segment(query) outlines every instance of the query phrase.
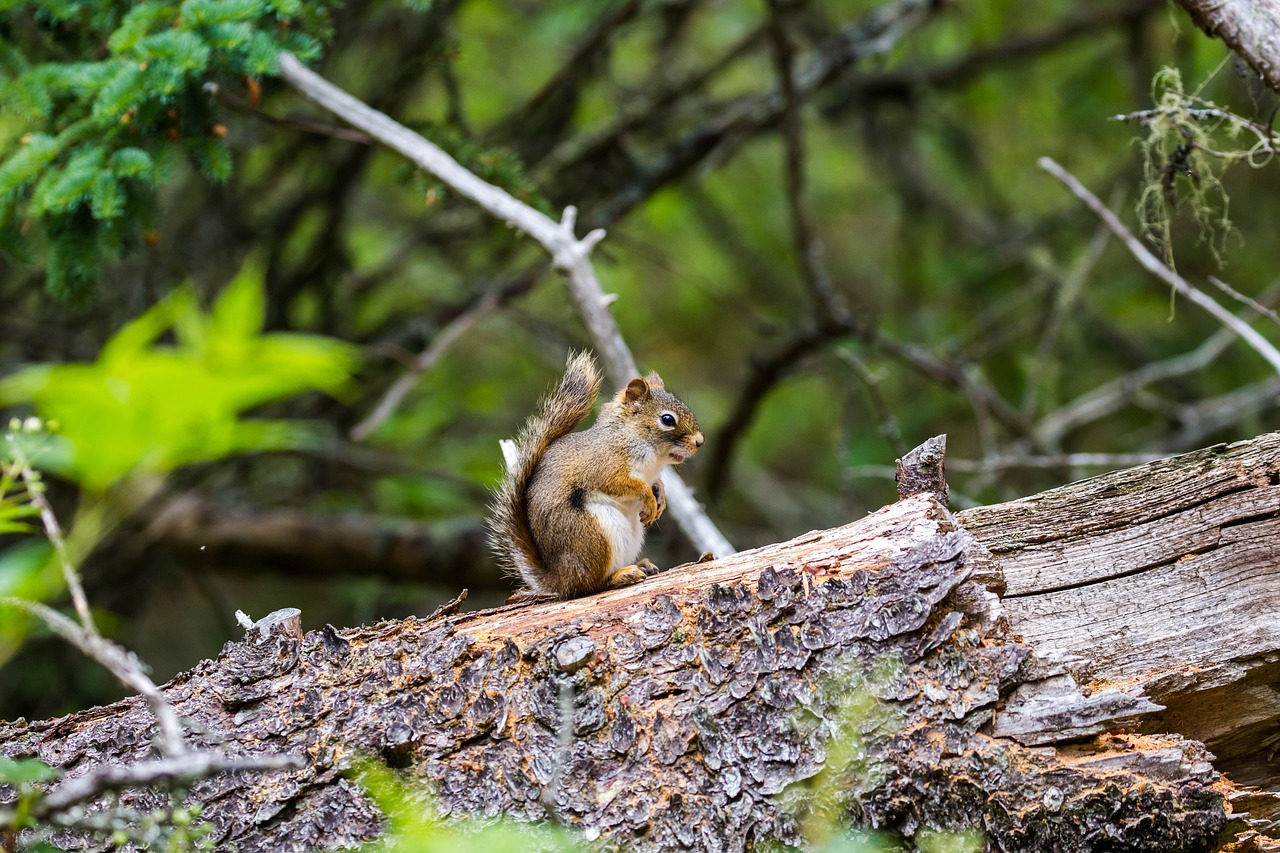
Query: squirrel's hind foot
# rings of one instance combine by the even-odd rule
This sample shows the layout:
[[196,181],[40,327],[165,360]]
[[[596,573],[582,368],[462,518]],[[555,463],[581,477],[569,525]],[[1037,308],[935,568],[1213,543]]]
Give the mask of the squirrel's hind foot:
[[606,584],[608,588],[616,588],[634,584],[665,571],[647,558],[642,558],[634,564],[617,569],[608,578]]

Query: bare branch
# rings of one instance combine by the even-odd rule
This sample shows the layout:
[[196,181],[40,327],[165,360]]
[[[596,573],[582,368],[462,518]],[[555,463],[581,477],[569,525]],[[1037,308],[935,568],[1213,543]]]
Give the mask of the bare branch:
[[[1157,382],[1182,376],[1201,370],[1225,351],[1235,338],[1231,330],[1224,327],[1217,330],[1195,349],[1161,361],[1147,364],[1079,396],[1055,411],[1049,412],[1035,425],[1033,433],[1037,440],[1048,447],[1055,447],[1066,433],[1084,424],[1095,421],[1116,411],[1133,400],[1147,386]],[[1264,293],[1259,307],[1268,310],[1265,305],[1280,297],[1280,282],[1276,282]]]
[[1215,276],[1209,276],[1209,281],[1229,296],[1252,309],[1261,315],[1267,317],[1276,323],[1280,325],[1280,315],[1274,310],[1263,305],[1254,299],[1237,291],[1221,279]]
[[143,670],[142,665],[134,655],[95,632],[91,632],[57,611],[43,604],[10,597],[0,598],[0,605],[8,605],[22,609],[42,620],[54,632],[103,666],[124,684],[143,696],[157,721],[161,734],[160,748],[167,756],[176,757],[187,754],[186,744],[176,712],[160,690]]
[[364,145],[371,145],[373,141],[367,134],[306,119],[286,116],[279,116],[260,110],[253,104],[232,94],[216,83],[208,83],[205,87],[218,101],[235,110],[274,125],[291,128],[305,132]]
[[23,463],[18,471],[25,485],[30,502],[39,512],[46,535],[53,547],[57,556],[76,611],[84,631],[91,636],[97,636],[98,632],[78,573],[70,558],[64,536],[55,513],[45,496],[43,483],[30,465]]
[[1142,244],[1099,199],[1051,158],[1043,157],[1038,160],[1038,165],[1065,184],[1075,195],[1091,209],[1124,244],[1140,265],[1212,315],[1266,360],[1280,374],[1280,351],[1257,332],[1206,294],[1197,289],[1163,263]]
[[[1277,137],[1274,131],[1270,128],[1218,107],[1189,108],[1179,111],[1157,108],[1112,116],[1110,120],[1127,122],[1136,121],[1144,125],[1150,125],[1155,118],[1183,115],[1202,121],[1225,122],[1247,130],[1259,140],[1251,150],[1239,152],[1219,152],[1198,145],[1199,149],[1214,156],[1227,159],[1253,159],[1257,154],[1274,155],[1277,151]],[[1187,100],[1191,102],[1205,102],[1187,95]]]
[[468,331],[480,320],[494,311],[499,303],[498,293],[490,291],[468,310],[456,317],[436,334],[429,346],[414,359],[409,368],[389,389],[371,413],[349,431],[351,441],[363,441],[373,432],[392,414],[419,379]]
[[793,247],[802,277],[823,316],[837,323],[845,323],[850,315],[848,306],[833,285],[822,258],[822,250],[805,202],[805,148],[800,99],[797,92],[794,51],[785,27],[781,0],[768,0],[769,14],[769,31],[776,76],[783,102],[783,123],[785,150],[785,184],[791,222]]
[[179,783],[200,779],[222,772],[291,769],[303,766],[303,759],[292,755],[273,755],[232,757],[212,752],[185,753],[185,755],[127,765],[103,764],[85,775],[66,780],[47,795],[37,800],[33,807],[33,816],[41,817],[62,811],[90,800],[102,793],[131,787]]
[[[590,250],[605,236],[603,230],[595,229],[580,240],[575,237],[576,208],[567,207],[559,224],[500,189],[480,179],[435,145],[305,68],[294,56],[284,52],[280,55],[280,76],[301,93],[403,155],[494,216],[534,238],[551,254],[555,266],[566,273],[569,285],[594,344],[603,359],[609,376],[619,385],[640,372],[608,308],[609,303],[589,261]],[[670,467],[663,472],[669,508],[686,535],[697,549],[721,555],[732,553],[734,549],[694,499],[691,491]]]

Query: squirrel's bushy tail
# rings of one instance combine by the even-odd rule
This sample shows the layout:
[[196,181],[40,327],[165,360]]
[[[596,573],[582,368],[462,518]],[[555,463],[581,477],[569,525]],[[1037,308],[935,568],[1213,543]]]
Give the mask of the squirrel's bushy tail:
[[598,394],[601,378],[591,354],[585,351],[569,355],[565,373],[555,390],[543,400],[537,413],[526,422],[517,439],[517,460],[507,467],[492,507],[488,525],[490,545],[503,569],[509,573],[521,577],[531,589],[541,573],[542,560],[529,524],[526,494],[536,468],[547,448],[557,439],[570,432],[590,413]]

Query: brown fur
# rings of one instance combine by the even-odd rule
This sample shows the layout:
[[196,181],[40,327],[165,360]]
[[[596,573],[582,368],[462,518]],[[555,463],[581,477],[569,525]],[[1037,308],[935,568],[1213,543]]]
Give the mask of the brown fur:
[[[644,532],[633,535],[634,521],[646,527],[657,521],[665,508],[665,497],[657,475],[663,465],[682,461],[702,444],[702,435],[689,408],[666,390],[657,374],[634,379],[604,406],[594,426],[581,432],[571,432],[592,408],[600,379],[590,355],[581,353],[570,357],[562,381],[524,428],[518,440],[519,460],[505,475],[490,516],[490,543],[506,569],[520,576],[534,594],[565,599],[636,582],[658,569],[645,559],[618,566],[621,559],[633,560],[633,554],[615,553],[615,544],[631,545],[637,551]],[[660,423],[664,414],[677,421],[669,427]],[[634,475],[652,472],[653,483]]]

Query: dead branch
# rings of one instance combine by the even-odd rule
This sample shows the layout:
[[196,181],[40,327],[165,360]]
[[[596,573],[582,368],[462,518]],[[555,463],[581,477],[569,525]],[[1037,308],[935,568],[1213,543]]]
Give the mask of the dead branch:
[[1049,157],[1041,157],[1038,162],[1039,166],[1065,184],[1073,194],[1088,206],[1126,247],[1141,266],[1171,286],[1174,290],[1205,310],[1235,334],[1280,372],[1280,351],[1257,332],[1202,291],[1194,287],[1150,252],[1120,221],[1110,210],[1076,179]]
[[[280,57],[280,75],[301,93],[415,162],[495,217],[533,237],[549,252],[557,269],[564,272],[586,326],[611,378],[620,385],[640,371],[610,312],[609,304],[588,258],[593,247],[605,236],[602,229],[593,230],[580,240],[575,236],[576,208],[567,206],[559,224],[500,189],[483,181],[427,140],[337,88],[305,67],[287,52]],[[662,473],[669,508],[685,534],[698,550],[719,554],[732,553],[733,548],[695,500],[691,491],[670,467]]]

